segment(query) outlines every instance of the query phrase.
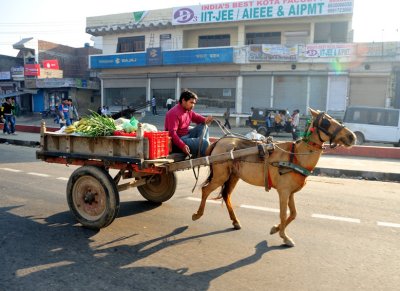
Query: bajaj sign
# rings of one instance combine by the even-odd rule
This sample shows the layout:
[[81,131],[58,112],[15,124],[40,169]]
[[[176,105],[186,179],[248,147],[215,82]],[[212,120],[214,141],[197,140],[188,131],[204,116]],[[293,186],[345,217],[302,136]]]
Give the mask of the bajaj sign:
[[156,48],[147,48],[146,55],[147,61],[147,65],[152,66],[159,65],[161,66],[163,62],[162,54],[161,49],[160,47]]

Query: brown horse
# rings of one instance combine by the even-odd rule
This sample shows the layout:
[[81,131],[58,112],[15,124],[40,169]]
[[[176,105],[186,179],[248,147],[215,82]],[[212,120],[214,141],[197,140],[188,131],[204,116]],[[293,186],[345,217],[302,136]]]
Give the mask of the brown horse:
[[[279,195],[280,205],[280,223],[272,227],[270,234],[278,232],[286,245],[295,246],[294,242],[286,233],[285,228],[296,218],[296,209],[293,195],[305,186],[307,176],[315,167],[322,153],[324,142],[328,142],[332,148],[341,145],[349,147],[355,144],[356,138],[353,132],[346,128],[337,121],[325,113],[310,109],[312,120],[309,124],[304,138],[293,142],[285,142],[275,143],[275,149],[265,160],[256,154],[235,160],[231,160],[213,164],[210,168],[210,175],[202,186],[202,199],[197,213],[193,214],[192,219],[197,220],[203,215],[207,198],[211,192],[222,186],[220,195],[224,200],[235,229],[241,229],[240,223],[235,214],[231,202],[231,194],[239,179],[256,186],[265,186],[267,190],[272,187],[276,189]],[[208,148],[208,154],[214,155],[255,146],[255,141],[229,136],[219,140]],[[287,209],[288,205],[291,213],[287,217]]]

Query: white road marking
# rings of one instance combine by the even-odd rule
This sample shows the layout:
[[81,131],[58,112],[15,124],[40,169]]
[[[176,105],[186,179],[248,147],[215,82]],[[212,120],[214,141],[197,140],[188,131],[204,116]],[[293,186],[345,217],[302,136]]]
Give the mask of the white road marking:
[[25,268],[16,270],[16,277],[24,277],[30,275],[31,275],[34,273],[46,270],[51,269],[58,267],[70,265],[75,263],[76,262],[68,261],[60,261],[60,262],[45,264],[41,265],[37,265],[32,267]]
[[269,212],[279,213],[281,211],[278,209],[263,207],[248,205],[240,205],[241,208],[253,209],[258,210]]
[[26,174],[37,176],[44,177],[49,177],[51,176],[47,174],[43,174],[34,172],[30,172]]
[[[360,219],[345,217],[334,216],[321,214],[312,214],[312,218],[316,218],[332,220],[348,222],[353,223],[361,223]],[[263,207],[243,204],[239,206],[242,208],[251,209],[275,213],[279,213],[279,209]],[[377,221],[377,226],[391,227],[400,228],[400,224],[388,222]],[[26,174],[42,177],[51,177],[47,174],[38,173],[34,172],[29,172]],[[0,168],[2,170],[12,172],[24,172],[21,170],[13,169],[9,168]],[[217,204],[221,204],[221,200],[207,200],[207,203]],[[201,200],[200,198],[190,197],[185,198],[192,201],[200,202]],[[56,180],[68,181],[68,178],[62,177],[57,177]]]
[[[196,201],[199,202],[202,200],[199,198],[189,197],[185,198],[192,201]],[[207,200],[207,203],[221,204],[221,201],[215,200]]]
[[393,227],[400,228],[400,224],[387,222],[382,222],[378,221],[377,224],[378,226]]
[[9,168],[0,168],[0,170],[2,170],[12,172],[22,172],[22,170],[13,169]]
[[317,218],[333,220],[340,221],[355,223],[359,223],[361,222],[360,219],[351,218],[345,217],[341,217],[328,215],[318,214],[312,214],[312,217]]

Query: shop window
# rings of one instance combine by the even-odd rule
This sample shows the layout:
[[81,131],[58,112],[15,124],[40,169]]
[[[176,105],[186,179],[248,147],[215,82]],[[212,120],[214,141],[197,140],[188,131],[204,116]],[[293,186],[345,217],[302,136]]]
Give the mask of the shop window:
[[198,47],[213,47],[230,46],[230,36],[229,34],[225,34],[223,35],[211,35],[199,36],[198,43]]
[[246,36],[246,43],[247,45],[256,44],[281,44],[281,33],[279,32],[261,32],[259,33],[247,33]]
[[137,36],[133,37],[126,37],[118,38],[117,51],[117,53],[131,52],[135,52],[144,51],[145,49],[145,36]]
[[336,22],[332,23],[317,23],[315,24],[315,28],[314,43],[343,43],[347,42],[348,27],[348,23],[346,22]]
[[235,108],[236,89],[232,88],[189,88],[193,91],[198,95],[199,99],[197,102],[196,106],[202,108],[214,107],[215,108]]

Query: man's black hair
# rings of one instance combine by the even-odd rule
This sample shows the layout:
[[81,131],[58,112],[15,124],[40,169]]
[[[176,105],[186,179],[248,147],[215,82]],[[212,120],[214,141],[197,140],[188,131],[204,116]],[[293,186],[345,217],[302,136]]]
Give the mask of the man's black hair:
[[198,98],[197,94],[189,90],[185,89],[186,90],[183,90],[181,94],[179,99],[179,103],[182,103],[182,100],[189,101],[190,99],[194,99],[197,100]]

